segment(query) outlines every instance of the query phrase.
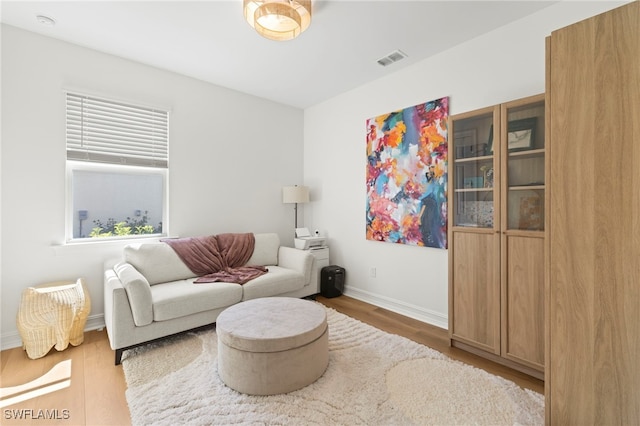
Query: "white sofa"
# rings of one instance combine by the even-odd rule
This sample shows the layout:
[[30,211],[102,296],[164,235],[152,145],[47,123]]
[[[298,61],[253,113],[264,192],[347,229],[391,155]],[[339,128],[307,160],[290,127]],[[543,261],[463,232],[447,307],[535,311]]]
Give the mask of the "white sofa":
[[214,323],[219,314],[226,308],[242,301],[263,297],[280,296],[301,298],[318,294],[317,282],[311,282],[314,258],[308,251],[281,246],[278,235],[274,233],[255,234],[255,249],[247,265],[267,266],[268,272],[242,285],[222,282],[193,284],[196,277],[182,261],[170,246],[162,242],[131,245],[124,249],[123,258],[105,263],[104,285],[105,322],[111,347],[115,352],[115,364],[120,364],[124,350],[174,334]]

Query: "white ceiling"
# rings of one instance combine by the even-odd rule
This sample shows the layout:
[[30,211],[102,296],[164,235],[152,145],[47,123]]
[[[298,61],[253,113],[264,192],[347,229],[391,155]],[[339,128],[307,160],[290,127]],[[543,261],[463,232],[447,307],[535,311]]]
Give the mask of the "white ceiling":
[[[305,108],[393,72],[551,5],[557,1],[370,1],[318,0],[313,2],[312,23],[308,30],[296,39],[284,42],[270,41],[259,36],[243,19],[241,0],[181,1],[43,1],[39,2],[2,0],[0,19],[3,23],[164,69],[296,107]],[[397,49],[403,50],[409,57],[386,67],[378,65],[377,60]],[[37,14],[46,15],[56,20],[56,26],[48,27],[36,22]]]

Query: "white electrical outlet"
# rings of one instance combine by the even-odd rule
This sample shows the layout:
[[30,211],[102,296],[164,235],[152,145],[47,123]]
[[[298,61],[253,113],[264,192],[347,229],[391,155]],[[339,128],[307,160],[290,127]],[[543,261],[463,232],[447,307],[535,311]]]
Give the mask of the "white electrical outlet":
[[370,268],[370,276],[373,278],[377,277],[376,276],[376,269],[377,268],[374,267]]

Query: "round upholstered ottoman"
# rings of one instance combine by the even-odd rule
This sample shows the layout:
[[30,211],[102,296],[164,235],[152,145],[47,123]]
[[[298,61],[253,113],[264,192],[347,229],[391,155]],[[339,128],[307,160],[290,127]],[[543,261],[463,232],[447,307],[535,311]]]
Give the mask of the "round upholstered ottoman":
[[287,393],[309,385],[321,377],[328,365],[328,330],[325,308],[320,304],[306,300],[284,297],[270,297],[245,301],[227,308],[217,317],[216,330],[218,338],[218,374],[222,381],[231,388],[239,392],[252,395],[269,395]]

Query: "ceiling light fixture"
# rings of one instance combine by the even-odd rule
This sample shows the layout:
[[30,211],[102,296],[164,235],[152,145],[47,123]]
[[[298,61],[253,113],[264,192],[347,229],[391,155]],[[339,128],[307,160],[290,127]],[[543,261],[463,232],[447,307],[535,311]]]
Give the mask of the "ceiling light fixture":
[[43,25],[51,27],[55,26],[55,22],[56,23],[54,19],[48,16],[44,15],[36,15],[36,18],[39,23]]
[[243,0],[245,20],[262,36],[269,39],[279,41],[290,40],[298,36],[309,27],[311,20],[311,0]]

